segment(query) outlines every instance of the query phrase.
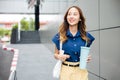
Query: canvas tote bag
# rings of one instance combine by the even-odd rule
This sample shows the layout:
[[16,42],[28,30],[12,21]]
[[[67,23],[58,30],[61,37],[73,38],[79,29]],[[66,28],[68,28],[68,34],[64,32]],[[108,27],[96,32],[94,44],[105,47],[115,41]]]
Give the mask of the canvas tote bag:
[[[61,69],[62,61],[60,60],[58,60],[53,69],[53,77],[55,78],[59,78]],[[62,42],[60,40],[60,55],[63,55],[64,54],[64,50],[62,50]]]

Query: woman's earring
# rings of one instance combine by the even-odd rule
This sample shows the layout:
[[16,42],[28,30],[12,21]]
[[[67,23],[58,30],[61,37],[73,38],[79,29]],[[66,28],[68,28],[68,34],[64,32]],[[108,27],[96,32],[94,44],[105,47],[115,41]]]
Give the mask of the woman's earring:
[[82,19],[78,20],[81,21],[81,20]]

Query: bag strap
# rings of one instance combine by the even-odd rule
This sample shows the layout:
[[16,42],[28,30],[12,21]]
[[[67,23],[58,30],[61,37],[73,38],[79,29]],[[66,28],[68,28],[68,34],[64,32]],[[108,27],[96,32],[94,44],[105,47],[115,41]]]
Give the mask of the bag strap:
[[62,41],[60,41],[60,50],[62,50]]
[[87,47],[87,43],[88,45],[87,40],[86,38],[85,42],[86,40],[85,47]]
[[62,50],[62,41],[60,41],[60,50],[59,50],[61,55],[65,54],[64,53],[64,50]]
[[[59,39],[59,45],[61,51],[62,49],[62,41],[63,40]],[[60,37],[61,39],[61,36]]]

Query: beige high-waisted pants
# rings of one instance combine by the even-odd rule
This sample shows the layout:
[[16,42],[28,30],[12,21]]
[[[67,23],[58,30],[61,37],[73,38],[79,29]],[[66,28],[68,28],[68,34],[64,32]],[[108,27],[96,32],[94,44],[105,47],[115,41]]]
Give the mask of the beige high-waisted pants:
[[[60,76],[60,80],[88,80],[88,71],[86,70],[82,70],[78,67],[73,67],[67,66],[62,64]],[[79,62],[65,62],[63,63],[74,65],[79,64]]]

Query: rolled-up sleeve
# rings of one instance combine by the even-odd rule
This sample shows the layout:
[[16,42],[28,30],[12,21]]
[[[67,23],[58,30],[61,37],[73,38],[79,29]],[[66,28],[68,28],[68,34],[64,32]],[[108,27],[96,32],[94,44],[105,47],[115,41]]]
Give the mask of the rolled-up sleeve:
[[90,47],[92,43],[95,39],[90,33],[87,33],[87,36],[90,40],[87,46],[88,47]]
[[52,39],[53,44],[54,43],[58,50],[59,50],[59,34],[57,33]]

